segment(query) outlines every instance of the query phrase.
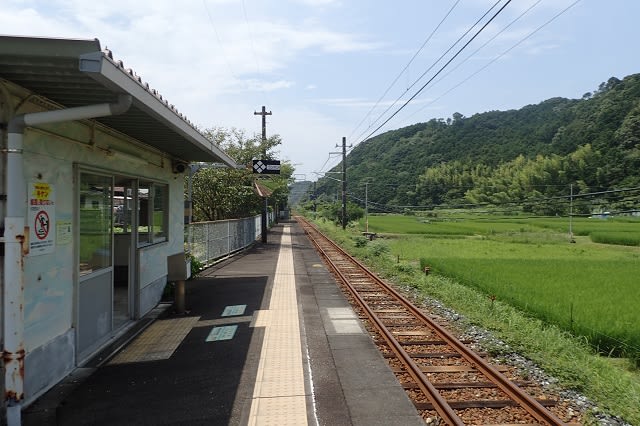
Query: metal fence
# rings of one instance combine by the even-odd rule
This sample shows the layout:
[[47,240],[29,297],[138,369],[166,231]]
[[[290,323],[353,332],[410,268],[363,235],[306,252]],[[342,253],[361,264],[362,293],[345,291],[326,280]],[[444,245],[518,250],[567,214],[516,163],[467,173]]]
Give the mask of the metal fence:
[[[193,257],[198,261],[206,265],[231,254],[237,251],[247,247],[260,238],[262,233],[261,216],[255,216],[247,218],[206,222],[197,222],[187,225],[185,231],[185,246]],[[270,213],[268,219],[268,223],[272,223],[272,214]]]

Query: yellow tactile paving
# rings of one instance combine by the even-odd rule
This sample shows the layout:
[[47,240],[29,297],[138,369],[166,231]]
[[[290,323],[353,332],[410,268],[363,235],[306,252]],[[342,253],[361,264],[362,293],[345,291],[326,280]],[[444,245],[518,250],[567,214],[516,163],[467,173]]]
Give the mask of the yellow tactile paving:
[[272,426],[294,426],[307,425],[307,421],[306,412],[299,409],[305,405],[305,395],[297,396],[273,398],[262,398],[254,401],[252,405],[248,425]]
[[108,364],[118,364],[135,362],[152,361],[168,359],[183,340],[199,319],[199,317],[186,317],[173,319],[156,321],[140,335],[129,345],[111,360]]
[[250,327],[266,327],[270,323],[271,317],[271,311],[265,310],[256,310],[254,313],[252,323],[251,321]]
[[289,227],[284,227],[279,255],[271,295],[269,311],[260,311],[254,316],[253,325],[257,327],[265,327],[264,340],[260,358],[248,425],[307,425],[306,401],[300,331],[290,231]]

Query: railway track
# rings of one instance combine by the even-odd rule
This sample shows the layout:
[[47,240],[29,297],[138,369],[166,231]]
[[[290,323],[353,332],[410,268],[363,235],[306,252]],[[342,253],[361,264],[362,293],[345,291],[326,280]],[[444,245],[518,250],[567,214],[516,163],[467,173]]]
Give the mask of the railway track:
[[566,425],[552,410],[557,401],[546,398],[539,387],[524,381],[518,382],[508,379],[508,368],[491,365],[483,355],[472,350],[398,292],[383,281],[326,237],[312,224],[302,217],[295,217],[344,288],[389,364],[412,401],[427,422],[434,424],[463,425],[468,424],[486,424],[499,425],[529,424]]

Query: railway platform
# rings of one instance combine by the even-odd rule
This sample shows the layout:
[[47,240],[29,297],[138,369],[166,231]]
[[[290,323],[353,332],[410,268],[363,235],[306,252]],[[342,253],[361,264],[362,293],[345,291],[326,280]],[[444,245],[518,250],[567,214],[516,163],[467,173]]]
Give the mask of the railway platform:
[[185,315],[160,307],[146,320],[149,325],[116,350],[110,349],[76,371],[23,411],[23,425],[393,425],[425,425],[417,413],[300,226],[294,222],[284,222],[270,229],[269,241],[203,271],[200,276],[187,282]]

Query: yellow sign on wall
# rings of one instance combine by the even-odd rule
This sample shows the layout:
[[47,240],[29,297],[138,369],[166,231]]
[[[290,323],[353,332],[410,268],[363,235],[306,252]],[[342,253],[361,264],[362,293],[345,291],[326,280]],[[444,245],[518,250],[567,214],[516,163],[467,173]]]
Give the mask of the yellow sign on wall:
[[27,225],[30,229],[29,252],[31,256],[39,255],[53,252],[55,248],[55,239],[56,233],[54,229],[55,219],[55,190],[53,185],[43,182],[37,182],[29,184],[28,221]]

